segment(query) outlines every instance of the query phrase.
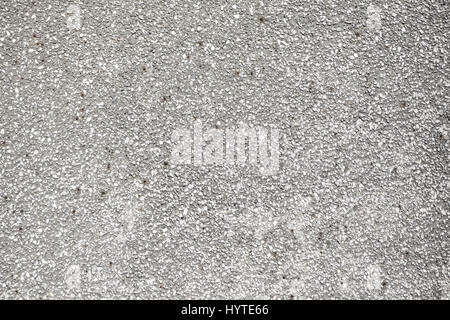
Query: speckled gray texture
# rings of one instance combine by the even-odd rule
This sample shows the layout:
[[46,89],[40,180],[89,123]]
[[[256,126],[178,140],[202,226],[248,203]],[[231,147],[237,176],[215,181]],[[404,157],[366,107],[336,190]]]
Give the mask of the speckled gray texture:
[[[5,299],[108,298],[226,298],[323,299],[346,298],[371,299],[446,299],[450,298],[449,148],[450,104],[449,29],[450,1],[170,1],[1,1],[0,8],[0,297]],[[262,127],[274,126],[280,130],[280,168],[276,175],[262,176],[255,167],[173,165],[170,161],[172,147],[171,134],[176,128],[192,128],[195,119],[201,119],[205,127],[230,128],[243,122]]]

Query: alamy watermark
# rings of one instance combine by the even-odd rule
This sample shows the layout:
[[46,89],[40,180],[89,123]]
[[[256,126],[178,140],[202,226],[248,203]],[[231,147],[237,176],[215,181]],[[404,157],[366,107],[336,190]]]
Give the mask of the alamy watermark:
[[196,120],[193,125],[193,129],[181,128],[174,130],[172,137],[173,147],[171,157],[171,163],[177,165],[192,165],[196,166],[209,165],[242,166],[247,165],[258,166],[261,174],[266,175],[273,175],[277,173],[279,169],[279,158],[280,154],[279,141],[280,130],[276,128],[253,127],[246,124],[242,124],[236,128],[230,128],[220,129],[208,128],[204,131],[202,120]]
[[67,26],[69,30],[77,30],[81,29],[81,9],[79,5],[77,4],[71,4],[67,9]]

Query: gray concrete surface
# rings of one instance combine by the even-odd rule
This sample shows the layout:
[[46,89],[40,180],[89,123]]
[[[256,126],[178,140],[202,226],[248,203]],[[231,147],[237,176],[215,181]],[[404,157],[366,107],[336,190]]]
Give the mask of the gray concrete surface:
[[[355,299],[448,299],[450,295],[449,194],[449,26],[450,4],[447,0],[407,1],[215,1],[33,1],[3,0],[0,9],[0,299],[187,298]],[[276,174],[262,176],[255,165],[176,165],[171,162],[172,134],[178,127],[192,129],[196,119],[202,119],[204,127],[232,128],[244,123],[260,128],[277,127],[280,131],[280,167]]]

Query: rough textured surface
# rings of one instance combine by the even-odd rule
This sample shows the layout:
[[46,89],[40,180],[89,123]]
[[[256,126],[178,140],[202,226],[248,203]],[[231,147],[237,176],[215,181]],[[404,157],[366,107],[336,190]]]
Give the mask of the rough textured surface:
[[[264,298],[287,299],[314,298],[415,298],[438,299],[450,297],[449,234],[449,36],[450,1],[213,1],[4,1],[0,7],[0,297],[11,299],[34,298]],[[244,122],[257,126],[275,126],[280,129],[280,171],[275,175],[263,176],[253,167],[171,165],[172,131],[181,127],[192,128],[195,119],[202,119],[206,127],[228,128]]]

